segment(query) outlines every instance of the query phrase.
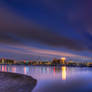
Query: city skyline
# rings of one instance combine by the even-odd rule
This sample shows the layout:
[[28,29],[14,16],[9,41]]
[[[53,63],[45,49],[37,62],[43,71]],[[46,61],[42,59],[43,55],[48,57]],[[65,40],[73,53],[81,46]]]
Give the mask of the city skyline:
[[41,57],[49,60],[53,59],[54,57],[59,58],[64,56],[65,57],[69,57],[73,59],[78,61],[85,60],[91,61],[92,59],[92,42],[91,44],[92,38],[92,14],[91,10],[92,6],[92,1],[90,0],[53,0],[40,0],[35,2],[34,0],[1,0],[0,3],[0,57],[10,58],[18,60],[29,59],[29,61],[32,57],[37,58]]

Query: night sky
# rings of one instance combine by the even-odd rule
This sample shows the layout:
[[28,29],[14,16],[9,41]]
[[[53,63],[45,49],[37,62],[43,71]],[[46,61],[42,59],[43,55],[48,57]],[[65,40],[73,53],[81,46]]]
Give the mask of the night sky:
[[63,56],[67,57],[69,59],[73,59],[77,61],[86,60],[92,61],[92,57],[92,9],[92,0],[0,0],[0,57],[10,58],[18,60],[36,60],[40,58],[42,60],[50,60],[55,57],[59,58]]

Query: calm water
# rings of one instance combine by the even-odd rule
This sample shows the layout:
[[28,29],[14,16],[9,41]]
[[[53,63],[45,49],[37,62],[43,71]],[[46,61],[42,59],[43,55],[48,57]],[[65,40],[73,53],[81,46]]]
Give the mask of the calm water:
[[37,79],[37,84],[33,91],[34,92],[92,92],[92,68],[80,68],[64,67],[45,67],[37,66],[39,67],[35,66],[16,66],[0,65],[0,71],[11,72],[19,73],[24,74],[31,76],[36,79]]

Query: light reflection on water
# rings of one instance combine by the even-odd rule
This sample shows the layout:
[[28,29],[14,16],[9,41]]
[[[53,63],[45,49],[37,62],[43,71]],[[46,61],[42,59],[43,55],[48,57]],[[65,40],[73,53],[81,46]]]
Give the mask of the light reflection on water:
[[0,65],[0,71],[9,72],[19,73],[28,75],[33,77],[33,78],[37,79],[37,85],[33,91],[34,92],[92,92],[92,68],[86,68],[88,67],[84,68],[66,67],[65,66],[61,67],[52,67],[36,66],[24,66],[8,65]]
[[62,69],[62,80],[66,80],[66,67],[64,66],[60,69]]

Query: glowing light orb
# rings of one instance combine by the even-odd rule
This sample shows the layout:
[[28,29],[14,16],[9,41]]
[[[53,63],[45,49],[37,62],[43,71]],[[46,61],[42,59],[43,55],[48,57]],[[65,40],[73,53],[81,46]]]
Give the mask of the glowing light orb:
[[64,61],[67,59],[64,57],[62,57],[61,60]]

